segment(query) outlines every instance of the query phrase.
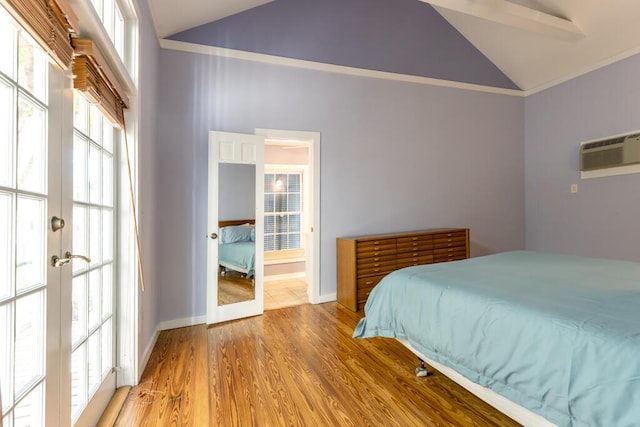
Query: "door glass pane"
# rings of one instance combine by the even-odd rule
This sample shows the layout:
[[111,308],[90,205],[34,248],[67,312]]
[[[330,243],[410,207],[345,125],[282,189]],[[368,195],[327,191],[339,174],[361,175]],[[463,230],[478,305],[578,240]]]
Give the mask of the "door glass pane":
[[44,356],[41,350],[44,348],[44,291],[40,291],[18,299],[15,305],[15,335],[15,368],[14,372],[15,380],[15,397],[19,396],[29,386],[44,375]]
[[20,30],[18,42],[18,83],[39,100],[45,103],[47,102],[46,93],[48,77],[47,72],[48,60],[47,56],[24,30]]
[[21,427],[44,426],[44,397],[43,393],[44,389],[44,384],[41,383],[24,398],[16,407],[14,411],[14,427]]
[[91,266],[101,264],[102,259],[101,255],[102,249],[102,229],[101,224],[102,220],[101,209],[92,207],[90,211],[89,245],[89,256],[91,259]]
[[102,169],[101,164],[102,156],[99,148],[90,143],[89,154],[89,198],[91,203],[98,204],[102,203],[101,193],[102,185]]
[[101,332],[102,346],[101,350],[102,358],[102,375],[105,376],[112,367],[113,354],[112,339],[112,323],[110,318],[103,324]]
[[[78,254],[88,254],[88,211],[86,207],[79,205],[74,205],[73,212],[73,253]],[[73,267],[73,273],[87,268],[87,263],[83,260],[79,259],[75,259],[72,261]]]
[[45,253],[44,249],[46,244],[45,237],[45,201],[26,197],[18,197],[17,210],[16,269],[16,290],[19,292],[25,289],[44,284],[45,272]]
[[87,387],[86,354],[86,344],[83,344],[72,353],[72,370],[71,374],[72,400],[72,416],[75,420],[87,402]]
[[103,156],[103,190],[102,194],[103,198],[102,203],[106,206],[113,206],[113,158],[109,153],[104,153]]
[[101,301],[102,297],[101,280],[101,269],[95,269],[90,272],[89,277],[88,290],[89,288],[88,303],[88,321],[89,319],[88,330],[90,331],[94,330],[100,323],[101,319]]
[[101,364],[101,358],[99,344],[100,346],[100,330],[98,330],[89,337],[88,344],[88,389],[90,392],[94,392],[102,381],[100,362]]
[[46,128],[46,115],[45,110],[34,102],[23,95],[19,95],[18,100],[18,135],[17,166],[18,188],[24,190],[41,193],[45,193],[46,168],[44,166],[46,152],[45,148],[46,138],[45,132]]
[[87,300],[86,279],[86,275],[81,275],[81,276],[74,278],[72,282],[72,341],[74,348],[87,334]]
[[112,264],[107,264],[102,269],[103,274],[102,277],[102,287],[103,291],[102,302],[102,315],[104,319],[112,314],[113,296],[113,287]]
[[[0,186],[12,187],[14,178],[13,174],[14,170],[13,165],[14,161],[13,156],[14,152],[13,123],[14,113],[13,115],[14,92],[13,88],[9,86],[0,80]],[[0,51],[0,61],[2,61],[1,53]]]
[[17,55],[15,54],[16,42],[15,43],[17,32],[13,20],[4,8],[0,8],[0,70],[11,78],[15,78],[15,60]]
[[74,135],[73,162],[74,175],[73,184],[73,197],[75,201],[88,201],[88,186],[86,177],[88,168],[87,163],[87,140],[76,134]]
[[[12,217],[12,198],[10,193],[0,192],[0,236],[5,237],[0,240],[0,300],[4,299],[10,296],[12,279],[13,263],[13,248]],[[6,341],[0,341],[1,343]]]
[[87,128],[88,124],[88,104],[83,96],[77,93],[79,92],[74,92],[74,128],[78,130],[85,135],[89,133]]
[[103,209],[103,237],[102,241],[103,247],[103,252],[102,257],[104,261],[109,261],[113,259],[113,212],[108,209]]
[[0,396],[2,396],[2,413],[6,413],[10,405],[11,401],[10,396],[14,396],[11,388],[12,382],[11,372],[13,348],[12,332],[13,328],[11,308],[10,304],[0,305],[0,342],[5,343],[4,345],[0,345]]

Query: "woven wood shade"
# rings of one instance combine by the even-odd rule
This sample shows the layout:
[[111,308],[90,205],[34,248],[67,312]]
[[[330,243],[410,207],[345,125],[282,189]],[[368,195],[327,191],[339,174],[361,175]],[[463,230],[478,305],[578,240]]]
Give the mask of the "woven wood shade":
[[97,105],[102,112],[116,127],[124,128],[124,113],[123,109],[128,107],[128,99],[125,94],[117,79],[111,71],[104,58],[91,39],[77,38],[71,40],[75,49],[75,57],[73,62],[74,88],[81,91],[90,102]]
[[0,2],[7,10],[47,53],[60,68],[66,70],[70,67],[73,56],[73,48],[70,42],[70,34],[77,33],[77,18],[65,0],[0,0]]

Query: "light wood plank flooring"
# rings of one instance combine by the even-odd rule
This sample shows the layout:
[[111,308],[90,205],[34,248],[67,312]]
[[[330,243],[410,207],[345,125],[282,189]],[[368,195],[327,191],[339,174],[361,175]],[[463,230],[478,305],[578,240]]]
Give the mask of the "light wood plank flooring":
[[421,379],[413,374],[418,360],[396,340],[379,338],[363,340],[352,339],[351,334],[362,313],[353,313],[334,303],[316,305],[307,304],[268,312],[261,316],[224,323],[208,328],[204,325],[165,331],[159,337],[139,386],[132,388],[118,420],[117,426],[445,426],[517,426],[515,422],[495,410],[438,372]]
[[513,426],[517,424],[437,372],[425,378],[416,377],[413,372],[417,362],[416,358],[395,340],[381,338],[362,340],[351,339],[351,334],[361,314],[348,311],[333,303],[318,305],[305,305],[269,311],[262,316],[224,323],[207,328],[203,325],[161,332],[139,386],[132,390],[119,417],[118,426],[453,426]]

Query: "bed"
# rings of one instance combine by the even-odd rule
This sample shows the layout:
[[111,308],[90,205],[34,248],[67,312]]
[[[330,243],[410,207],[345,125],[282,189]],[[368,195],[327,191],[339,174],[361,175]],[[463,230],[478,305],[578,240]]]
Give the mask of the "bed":
[[244,219],[242,220],[235,220],[219,221],[219,233],[218,262],[220,266],[220,274],[224,276],[229,269],[240,273],[247,278],[252,278],[255,273],[255,220],[251,219]]
[[365,316],[353,331],[356,338],[380,336],[398,339],[420,356],[461,376],[463,381],[480,388],[480,396],[485,391],[533,418],[515,419],[527,425],[536,425],[548,422],[561,426],[627,426],[640,424],[640,263],[577,257],[525,251],[514,251],[455,262],[405,268],[389,274],[373,289],[365,306]]

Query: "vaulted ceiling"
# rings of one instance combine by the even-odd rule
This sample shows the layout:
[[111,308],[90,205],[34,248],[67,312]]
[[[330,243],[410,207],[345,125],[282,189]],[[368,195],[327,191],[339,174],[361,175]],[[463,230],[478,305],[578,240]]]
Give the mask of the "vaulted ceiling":
[[[525,91],[539,90],[627,56],[640,52],[640,25],[636,22],[640,16],[640,1],[635,0],[414,0],[430,4],[454,28],[520,88]],[[149,0],[158,36],[162,38],[215,21],[270,3],[273,0]]]

